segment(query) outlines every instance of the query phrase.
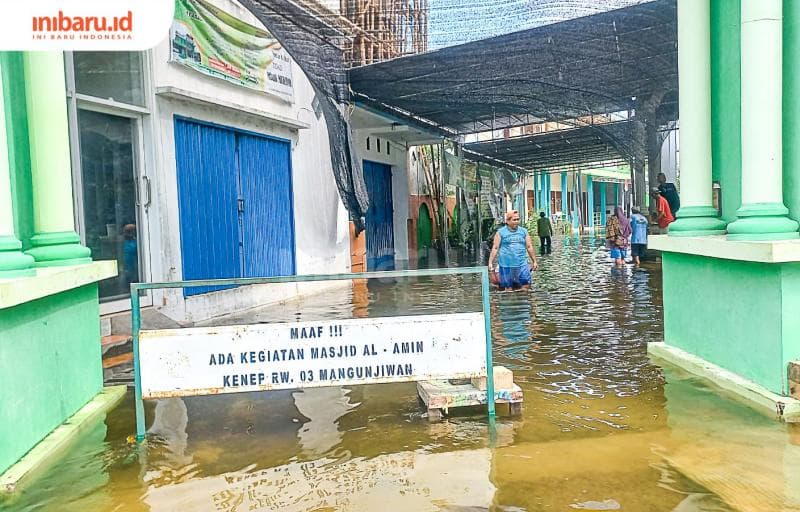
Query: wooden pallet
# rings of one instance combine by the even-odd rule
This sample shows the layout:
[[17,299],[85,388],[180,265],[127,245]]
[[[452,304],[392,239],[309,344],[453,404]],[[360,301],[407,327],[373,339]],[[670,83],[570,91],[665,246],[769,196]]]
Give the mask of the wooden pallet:
[[[455,384],[445,380],[443,381],[423,381],[417,382],[417,392],[428,413],[428,420],[435,421],[441,419],[443,415],[449,413],[449,409],[474,406],[486,405],[486,391],[482,391],[468,382]],[[522,414],[523,392],[518,385],[514,384],[510,390],[495,390],[495,404],[508,404],[509,415],[518,415]]]

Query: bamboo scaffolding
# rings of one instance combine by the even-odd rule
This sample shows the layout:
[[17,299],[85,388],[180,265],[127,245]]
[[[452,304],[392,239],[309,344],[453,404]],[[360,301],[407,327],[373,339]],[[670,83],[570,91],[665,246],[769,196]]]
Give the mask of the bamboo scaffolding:
[[427,50],[428,0],[340,0],[340,14],[361,31],[353,37],[352,45],[348,55],[351,66],[365,65]]

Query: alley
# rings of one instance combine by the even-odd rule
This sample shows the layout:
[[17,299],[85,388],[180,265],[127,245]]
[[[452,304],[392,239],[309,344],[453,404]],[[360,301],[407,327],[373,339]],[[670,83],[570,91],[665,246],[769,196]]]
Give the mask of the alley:
[[[522,419],[500,415],[494,440],[480,411],[429,424],[417,399],[414,383],[186,398],[147,403],[149,437],[140,454],[126,439],[133,424],[132,395],[68,455],[16,501],[14,510],[221,510],[238,510],[252,506],[293,511],[335,508],[342,510],[555,510],[586,509],[731,511],[723,501],[749,511],[758,495],[760,510],[792,510],[798,503],[784,488],[784,466],[797,459],[796,430],[711,391],[701,380],[656,366],[647,358],[646,343],[660,340],[662,310],[660,300],[661,273],[658,263],[646,263],[642,270],[612,270],[600,239],[558,238],[552,255],[543,258],[532,293],[492,293],[492,323],[496,362],[512,369],[527,398]],[[472,311],[480,307],[479,287],[469,278],[451,277],[370,282],[365,301],[347,289],[227,318],[230,324]],[[758,467],[758,478],[743,470]],[[725,459],[727,470],[711,464]]]

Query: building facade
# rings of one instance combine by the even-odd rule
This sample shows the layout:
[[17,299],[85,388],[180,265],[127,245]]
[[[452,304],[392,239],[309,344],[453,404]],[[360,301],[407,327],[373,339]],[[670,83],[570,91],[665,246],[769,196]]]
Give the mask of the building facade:
[[[800,316],[796,315],[800,298],[800,243],[797,223],[800,213],[800,114],[798,96],[800,73],[795,64],[800,56],[800,4],[776,0],[678,0],[678,60],[680,76],[680,152],[681,209],[667,236],[652,237],[651,246],[663,251],[664,344],[651,344],[651,351],[695,368],[709,367],[729,381],[738,380],[738,393],[750,395],[783,415],[790,390],[787,374],[789,362],[800,358]],[[713,206],[713,182],[719,185],[720,211]]]
[[[343,272],[349,270],[347,216],[334,185],[325,120],[314,110],[314,91],[300,68],[283,52],[274,54],[283,60],[282,91],[264,91],[234,82],[229,75],[213,76],[203,68],[184,64],[196,54],[183,48],[193,36],[177,22],[170,37],[153,49],[142,53],[68,53],[66,66],[78,231],[96,256],[116,260],[122,271],[115,280],[101,284],[102,311],[109,314],[129,309],[128,284],[135,281],[159,281]],[[155,290],[141,301],[178,321],[196,321],[281,300],[320,285],[273,285],[229,290]],[[212,5],[240,23],[267,32],[256,17],[236,2],[219,0]]]
[[555,220],[571,226],[574,232],[579,232],[580,228],[597,229],[604,228],[608,215],[619,205],[628,211],[630,204],[630,170],[627,166],[604,167],[599,162],[597,167],[588,166],[585,170],[544,171],[535,172],[529,176],[526,184],[527,194],[527,210],[537,215],[540,211]]

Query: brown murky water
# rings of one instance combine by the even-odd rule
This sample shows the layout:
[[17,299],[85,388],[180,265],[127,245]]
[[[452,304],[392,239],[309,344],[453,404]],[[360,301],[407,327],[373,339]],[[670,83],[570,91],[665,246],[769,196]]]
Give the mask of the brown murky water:
[[[492,316],[495,363],[510,367],[526,396],[522,418],[498,417],[495,436],[482,414],[456,416],[430,424],[417,401],[414,383],[175,399],[146,404],[150,441],[141,449],[125,441],[135,430],[132,395],[82,439],[62,460],[1,509],[25,511],[334,511],[547,511],[598,510],[659,511],[800,510],[800,435],[789,427],[718,394],[693,377],[654,365],[646,355],[646,342],[661,340],[660,268],[654,262],[639,270],[612,270],[604,250],[590,240],[557,242],[552,255],[543,258],[532,293],[492,293]],[[342,317],[474,311],[481,307],[477,280],[450,277],[370,283],[368,289],[348,290],[251,313],[235,322],[307,320]]]

